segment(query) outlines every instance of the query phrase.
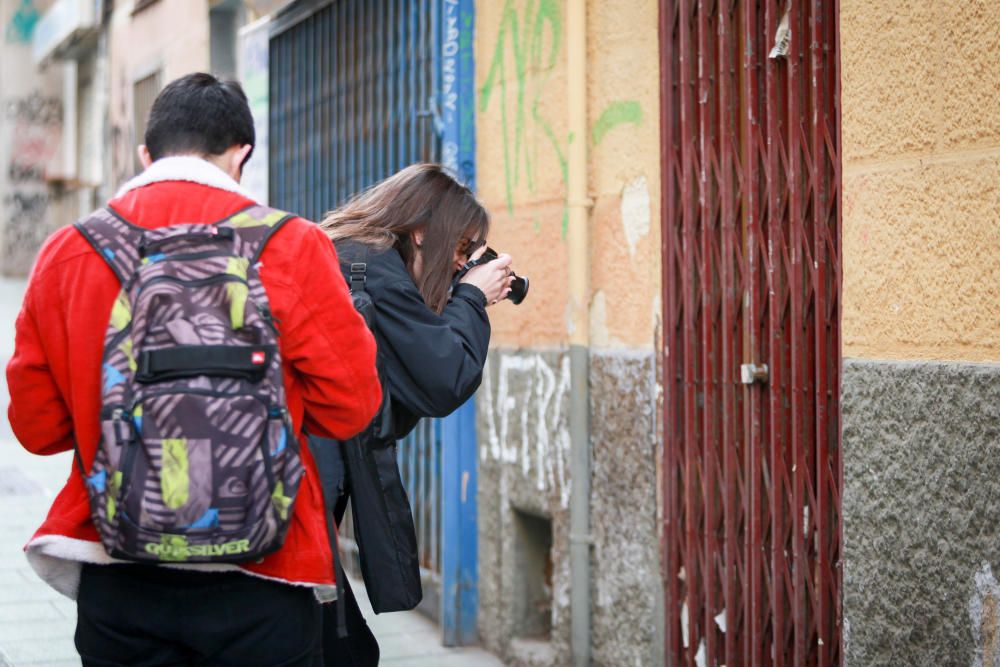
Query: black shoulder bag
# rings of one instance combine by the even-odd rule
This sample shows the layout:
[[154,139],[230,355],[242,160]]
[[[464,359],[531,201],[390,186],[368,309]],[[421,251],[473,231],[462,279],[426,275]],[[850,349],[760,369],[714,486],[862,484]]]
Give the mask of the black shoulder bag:
[[[334,553],[338,589],[344,577],[336,545],[336,530],[346,510],[347,500],[351,499],[354,535],[358,548],[362,574],[373,610],[379,613],[413,609],[422,600],[422,594],[416,536],[412,512],[397,463],[397,447],[392,428],[391,401],[384,381],[382,365],[378,363],[379,376],[383,387],[383,402],[378,414],[361,434],[344,442],[311,436],[311,449],[318,466],[326,505],[331,544]],[[374,303],[366,289],[367,247],[359,261],[350,264],[350,288],[353,302],[373,334],[376,328]]]

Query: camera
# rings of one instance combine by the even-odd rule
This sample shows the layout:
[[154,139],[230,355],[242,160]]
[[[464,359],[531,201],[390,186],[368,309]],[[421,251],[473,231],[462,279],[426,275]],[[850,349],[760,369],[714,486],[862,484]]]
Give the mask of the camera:
[[[529,288],[529,279],[524,276],[518,276],[511,271],[511,274],[514,278],[510,286],[510,291],[505,298],[509,299],[515,305],[520,304],[526,296]],[[453,285],[457,285],[460,280],[470,269],[498,258],[498,252],[487,246],[482,255],[477,259],[471,260],[462,266],[453,279]]]
[[[521,303],[526,296],[529,288],[529,281],[527,277],[522,276],[518,276],[512,271],[510,272],[514,279],[511,283],[510,291],[506,298],[516,305]],[[498,257],[498,253],[490,247],[487,247],[481,257],[480,263],[492,261]]]

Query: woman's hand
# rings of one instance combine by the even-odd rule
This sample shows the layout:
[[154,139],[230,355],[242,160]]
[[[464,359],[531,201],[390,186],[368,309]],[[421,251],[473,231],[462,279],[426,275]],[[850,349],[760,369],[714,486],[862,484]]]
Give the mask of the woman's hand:
[[[497,258],[489,262],[472,268],[461,278],[460,283],[469,283],[480,289],[486,297],[488,306],[497,303],[508,295],[513,277],[509,269],[512,259],[509,254],[499,254]],[[478,259],[487,250],[485,245],[472,254],[471,259]]]

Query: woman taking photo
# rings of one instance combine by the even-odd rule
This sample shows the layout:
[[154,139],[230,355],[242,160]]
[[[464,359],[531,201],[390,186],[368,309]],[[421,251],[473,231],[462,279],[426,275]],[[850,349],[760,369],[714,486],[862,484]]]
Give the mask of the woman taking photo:
[[[468,400],[480,385],[491,331],[486,308],[508,296],[513,278],[510,256],[504,254],[470,269],[453,285],[454,277],[465,264],[482,256],[489,227],[489,215],[468,188],[458,183],[437,164],[415,164],[376,185],[328,215],[320,225],[334,243],[357,306],[373,330],[378,348],[378,365],[385,398],[381,412],[364,432],[350,441],[330,447],[314,447],[321,470],[331,468],[322,462],[339,446],[341,471],[323,481],[339,524],[348,493],[354,498],[355,529],[369,594],[376,611],[389,611],[414,607],[420,597],[415,538],[407,500],[395,467],[395,441],[407,435],[422,417],[445,417]],[[341,600],[334,605],[324,605],[324,650],[326,665],[366,666],[378,663],[378,649],[342,574]],[[392,467],[397,483],[386,483],[386,467]],[[357,469],[376,471],[368,475],[358,475]],[[390,511],[375,512],[375,504]],[[372,511],[376,516],[357,516]]]

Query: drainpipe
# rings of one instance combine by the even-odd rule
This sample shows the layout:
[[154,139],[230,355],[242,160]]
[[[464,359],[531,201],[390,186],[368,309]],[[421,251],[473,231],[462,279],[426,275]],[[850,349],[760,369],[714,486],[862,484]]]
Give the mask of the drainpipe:
[[569,413],[571,489],[570,510],[570,574],[571,648],[574,667],[589,667],[591,655],[591,591],[590,562],[591,540],[589,529],[590,509],[590,472],[589,328],[590,272],[589,217],[587,138],[586,0],[567,0],[568,100],[569,131],[567,200],[568,210],[568,227],[567,231],[570,310],[570,376],[571,384]]

